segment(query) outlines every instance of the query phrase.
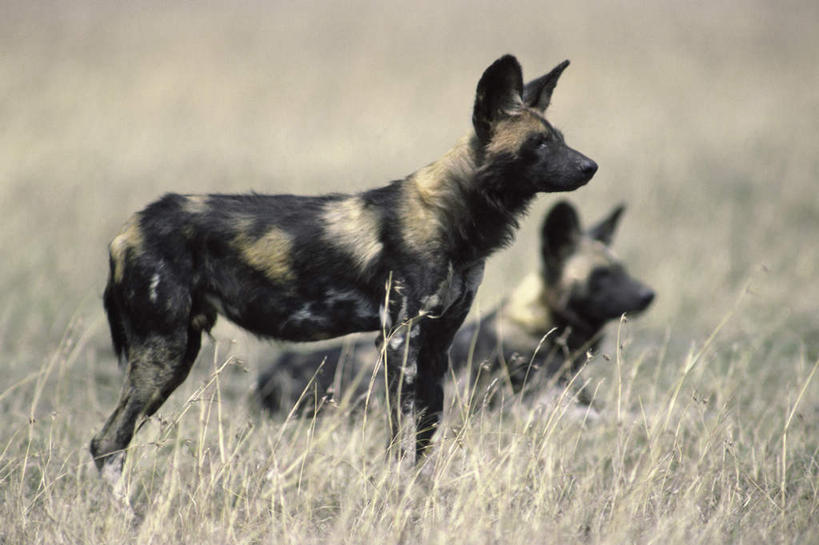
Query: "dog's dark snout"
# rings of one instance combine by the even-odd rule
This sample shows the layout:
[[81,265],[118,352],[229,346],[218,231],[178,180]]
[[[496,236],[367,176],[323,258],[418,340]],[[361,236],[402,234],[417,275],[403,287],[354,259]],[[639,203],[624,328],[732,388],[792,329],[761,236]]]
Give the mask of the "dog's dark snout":
[[584,158],[581,162],[579,166],[581,173],[589,178],[591,178],[595,174],[598,168],[597,163],[590,159]]
[[653,290],[646,288],[640,292],[639,297],[640,308],[641,310],[646,308],[650,305],[653,300],[655,296],[655,292]]

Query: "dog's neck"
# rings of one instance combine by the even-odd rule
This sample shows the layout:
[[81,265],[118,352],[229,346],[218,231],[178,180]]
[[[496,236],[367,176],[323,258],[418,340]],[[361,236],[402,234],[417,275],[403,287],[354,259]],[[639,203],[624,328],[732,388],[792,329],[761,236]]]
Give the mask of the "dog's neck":
[[426,221],[436,226],[436,238],[443,251],[459,262],[470,262],[484,259],[496,250],[510,243],[518,226],[518,219],[525,211],[534,194],[517,194],[509,189],[512,184],[504,184],[505,179],[510,176],[506,162],[485,158],[475,136],[471,135],[462,139],[442,158],[409,176],[406,181],[410,194],[408,198],[414,202],[415,221]]
[[[568,308],[566,298],[547,285],[538,271],[528,275],[512,294],[509,299],[502,304],[501,311],[502,317],[523,330],[532,337],[542,337],[554,329],[550,339],[564,338],[570,350],[577,350],[599,340],[604,324],[593,323]],[[569,335],[565,337],[567,330]]]

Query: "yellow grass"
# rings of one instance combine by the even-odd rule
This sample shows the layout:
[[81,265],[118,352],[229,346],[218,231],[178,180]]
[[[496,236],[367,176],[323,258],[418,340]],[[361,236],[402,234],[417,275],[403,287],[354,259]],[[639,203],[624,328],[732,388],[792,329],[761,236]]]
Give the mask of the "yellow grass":
[[[549,3],[305,3],[111,3],[90,1],[57,3],[4,2],[0,22],[0,407],[0,543],[664,543],[813,543],[819,514],[819,380],[814,376],[819,355],[819,243],[819,157],[819,7],[813,2],[719,4]],[[247,399],[256,372],[277,349],[220,322],[189,379],[134,438],[123,484],[134,511],[119,505],[97,476],[86,447],[115,403],[121,382],[99,300],[107,271],[106,246],[132,212],[164,192],[260,191],[313,193],[360,190],[403,176],[443,154],[468,128],[476,79],[490,62],[507,51],[517,54],[530,78],[568,57],[573,61],[556,90],[549,117],[564,130],[568,142],[600,163],[593,182],[570,196],[590,222],[621,201],[629,205],[615,247],[636,275],[655,287],[659,297],[645,317],[612,328],[602,351],[574,382],[592,391],[601,410],[599,419],[564,405],[524,404],[506,392],[502,406],[482,406],[483,392],[451,392],[435,451],[418,475],[385,459],[384,399],[372,399],[365,416],[330,406],[322,418],[261,416]],[[539,199],[511,248],[492,258],[475,312],[487,311],[536,265],[540,219],[557,195]]]

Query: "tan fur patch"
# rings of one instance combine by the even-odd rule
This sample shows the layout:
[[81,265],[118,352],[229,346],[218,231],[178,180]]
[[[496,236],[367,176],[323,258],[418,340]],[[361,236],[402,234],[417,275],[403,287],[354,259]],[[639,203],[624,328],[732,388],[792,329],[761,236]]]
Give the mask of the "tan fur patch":
[[143,242],[143,236],[139,224],[140,217],[139,214],[133,214],[125,224],[120,232],[112,241],[109,246],[109,252],[113,265],[113,280],[118,283],[121,282],[124,272],[124,268],[129,250],[140,252]]
[[404,194],[402,200],[402,228],[404,239],[408,246],[414,250],[419,251],[430,248],[439,237],[442,230],[442,226],[433,208],[427,204],[428,202],[421,190],[410,180],[404,187]]
[[329,240],[342,248],[351,255],[359,270],[363,272],[368,268],[372,261],[378,257],[384,247],[379,238],[379,218],[375,212],[367,208],[359,197],[351,197],[338,202],[328,203],[322,216],[326,234]]
[[532,110],[526,109],[517,114],[501,120],[495,125],[491,141],[487,147],[487,152],[490,154],[511,153],[515,154],[531,134],[546,131],[540,115]]
[[291,267],[291,248],[292,244],[289,236],[280,229],[273,228],[257,239],[253,240],[242,230],[234,241],[249,265],[262,272],[271,280],[278,283],[289,283],[296,277]]
[[585,282],[589,277],[592,270],[598,267],[603,267],[611,265],[616,259],[610,249],[600,242],[586,237],[582,237],[579,242],[579,247],[572,256],[568,259],[564,265],[563,272],[560,283],[566,289],[573,284],[579,282]]
[[412,248],[418,251],[422,251],[434,245],[446,228],[444,215],[447,210],[452,210],[463,205],[459,196],[459,184],[470,182],[476,169],[474,156],[476,152],[471,148],[469,136],[460,140],[450,151],[437,161],[420,169],[408,178],[404,185],[401,216],[405,242]]
[[208,199],[208,195],[185,195],[185,201],[182,205],[183,211],[192,214],[200,214],[207,211],[209,207],[207,203]]
[[527,275],[503,306],[501,316],[505,319],[515,323],[531,334],[544,335],[553,327],[553,320],[546,299],[547,295],[546,288],[542,275],[536,272],[532,272]]

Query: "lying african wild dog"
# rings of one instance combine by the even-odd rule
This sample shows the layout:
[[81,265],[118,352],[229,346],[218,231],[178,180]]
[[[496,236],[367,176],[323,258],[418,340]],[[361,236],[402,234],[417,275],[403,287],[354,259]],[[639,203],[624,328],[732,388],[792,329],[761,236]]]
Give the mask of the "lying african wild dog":
[[[620,205],[593,227],[583,232],[575,207],[564,201],[555,205],[544,219],[541,230],[540,269],[527,276],[510,297],[482,319],[468,323],[457,332],[450,350],[451,365],[457,376],[471,369],[474,379],[480,367],[480,375],[501,371],[515,392],[534,382],[536,369],[540,378],[574,374],[585,361],[587,350],[596,351],[602,339],[605,325],[625,313],[632,314],[645,310],[654,299],[654,291],[630,276],[621,262],[609,248],[624,207]],[[290,409],[307,388],[302,404],[309,410],[322,402],[312,398],[311,392],[341,398],[348,395],[361,400],[368,394],[369,380],[379,353],[371,341],[360,339],[355,342],[307,352],[286,351],[259,375],[256,394],[263,407],[273,412]],[[377,380],[373,384],[376,388],[384,381]],[[527,393],[534,393],[535,388],[527,388]],[[307,386],[311,378],[315,385]]]
[[520,64],[508,54],[487,67],[478,83],[472,118],[474,131],[439,160],[387,186],[352,195],[299,196],[287,195],[166,195],[133,216],[110,244],[110,274],[104,297],[114,348],[127,369],[119,403],[89,446],[98,467],[107,479],[118,480],[137,418],[153,414],[187,375],[199,351],[202,331],[210,331],[219,313],[259,336],[295,341],[326,339],[360,331],[389,331],[385,350],[390,392],[390,431],[395,445],[400,424],[413,446],[400,442],[399,449],[412,460],[428,446],[443,406],[442,377],[447,367],[447,349],[466,315],[481,279],[486,257],[511,241],[518,219],[538,192],[570,191],[586,184],[597,170],[596,163],[566,145],[561,134],[542,115],[567,61],[523,87]]

